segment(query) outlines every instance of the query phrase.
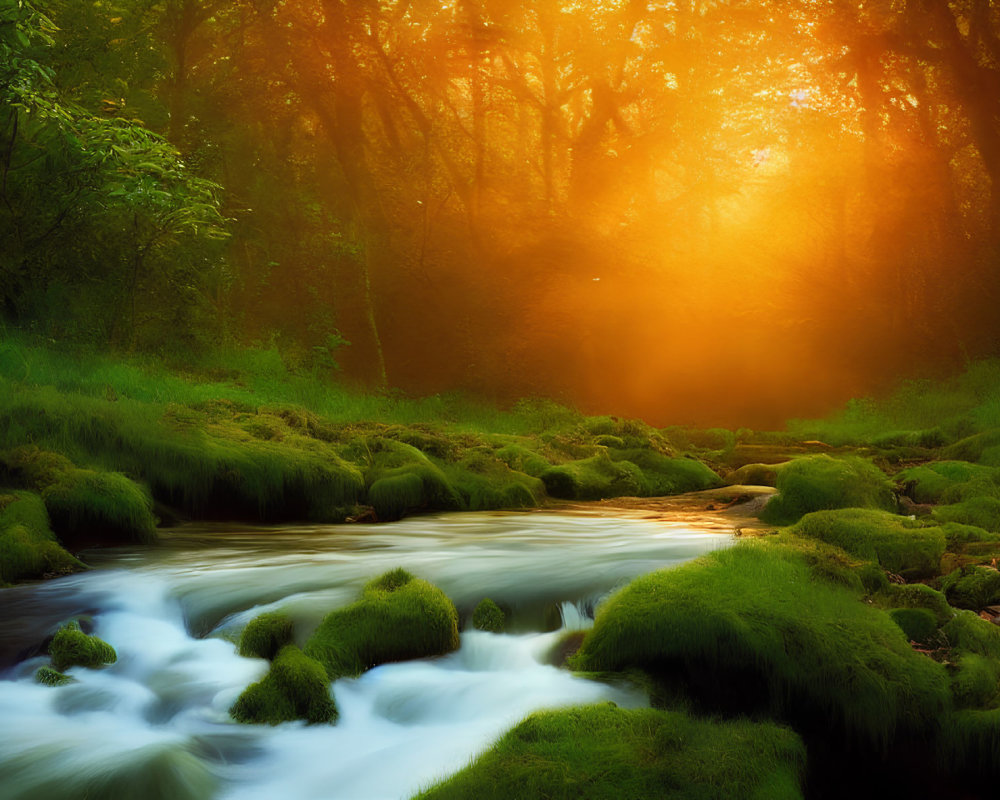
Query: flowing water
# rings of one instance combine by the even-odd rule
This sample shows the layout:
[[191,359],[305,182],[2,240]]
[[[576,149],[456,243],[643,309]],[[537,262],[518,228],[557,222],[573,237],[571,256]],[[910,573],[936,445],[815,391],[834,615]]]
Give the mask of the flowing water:
[[[357,800],[406,797],[460,768],[531,710],[610,700],[625,707],[645,704],[647,698],[635,687],[609,685],[573,676],[546,663],[564,630],[587,627],[601,598],[637,575],[692,558],[733,541],[725,525],[698,518],[653,521],[626,514],[482,513],[415,517],[390,525],[277,528],[188,526],[165,532],[160,547],[96,551],[88,555],[95,571],[0,592],[0,799],[5,800],[102,800],[106,798],[264,800]],[[279,608],[292,616],[302,639],[329,610],[350,603],[367,580],[399,565],[436,584],[454,600],[465,621],[480,598],[488,596],[510,610],[511,632],[500,635],[463,630],[460,650],[445,657],[382,666],[331,687],[341,715],[336,726],[249,726],[232,723],[227,710],[244,688],[267,672],[266,661],[238,657],[234,643],[242,626],[260,612]],[[118,650],[118,663],[101,670],[70,669],[76,683],[50,688],[32,682],[46,638],[68,617],[80,617]]]

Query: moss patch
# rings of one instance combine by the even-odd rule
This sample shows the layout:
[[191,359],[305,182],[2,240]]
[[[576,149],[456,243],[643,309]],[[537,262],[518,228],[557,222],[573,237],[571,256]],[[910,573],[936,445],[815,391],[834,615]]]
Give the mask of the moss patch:
[[81,666],[89,668],[97,668],[117,662],[117,655],[113,647],[98,637],[84,634],[76,621],[71,621],[61,628],[55,635],[49,645],[49,651],[55,671],[62,672],[73,666]]
[[335,722],[338,716],[336,705],[330,695],[330,682],[322,664],[307,656],[298,648],[293,645],[286,645],[276,655],[268,673],[262,680],[249,686],[240,696],[229,711],[235,720],[245,723],[264,723],[273,725],[300,719],[312,724]]
[[49,686],[56,686],[65,685],[74,682],[75,679],[51,667],[44,666],[35,671],[34,680],[38,683]]
[[453,603],[441,590],[401,569],[396,569],[366,584],[360,600],[345,608],[331,612],[312,635],[306,646],[306,653],[324,665],[331,680],[346,676],[355,676],[379,664],[440,655],[458,649],[458,615]]
[[0,493],[0,584],[29,579],[40,578],[49,574],[63,574],[85,569],[84,565],[60,546],[49,526],[48,516],[41,498],[36,494],[24,491]]
[[238,649],[239,655],[246,657],[254,657],[272,660],[281,648],[291,643],[293,635],[293,624],[291,618],[279,612],[267,612],[256,617],[248,623],[241,633]]
[[925,730],[950,701],[944,667],[912,651],[898,626],[886,614],[859,601],[860,594],[845,587],[814,581],[806,560],[789,547],[758,540],[714,553],[691,564],[638,578],[604,604],[573,663],[578,668],[597,671],[642,668],[686,682],[701,698],[737,708],[750,705],[803,725],[819,721],[849,738],[884,747],[900,730]]
[[499,633],[503,632],[506,622],[504,613],[496,603],[489,598],[484,598],[476,607],[472,616],[473,627],[478,630]]
[[941,579],[941,587],[950,604],[959,608],[977,610],[1000,600],[1000,572],[992,568],[969,565],[959,568]]
[[776,483],[778,493],[765,507],[760,516],[762,520],[775,524],[786,524],[794,522],[807,513],[820,510],[852,507],[896,510],[891,483],[882,471],[868,461],[857,457],[832,458],[826,455],[816,455],[792,460],[779,471]]
[[869,509],[848,508],[814,512],[803,516],[792,530],[799,535],[820,540],[839,547],[860,558],[876,561],[884,568],[911,578],[932,576],[938,574],[940,560],[945,550],[945,536],[939,527],[924,527],[914,521],[888,512]]
[[954,522],[978,527],[993,532],[1000,532],[1000,498],[988,496],[976,496],[964,500],[960,502],[936,508],[933,513],[934,518],[942,522]]
[[112,543],[127,542],[150,543],[156,541],[155,519],[152,513],[152,499],[141,487],[122,474],[74,468],[64,475],[61,480],[46,489],[42,496],[51,519],[53,528],[64,542],[73,543],[108,542]]
[[445,800],[467,798],[482,800],[609,800],[668,797],[680,800],[719,800],[791,800],[803,797],[801,784],[805,765],[805,748],[793,732],[769,723],[700,721],[683,713],[646,709],[624,710],[608,705],[534,713],[500,739],[468,768],[416,797],[420,800]]

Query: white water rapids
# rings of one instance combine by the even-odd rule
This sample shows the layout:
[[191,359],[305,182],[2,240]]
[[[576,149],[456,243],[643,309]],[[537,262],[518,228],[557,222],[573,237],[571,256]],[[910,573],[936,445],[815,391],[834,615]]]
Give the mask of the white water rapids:
[[[601,598],[636,575],[681,562],[732,542],[721,527],[643,520],[633,516],[528,513],[424,516],[389,525],[258,529],[232,526],[188,527],[165,532],[162,546],[90,553],[95,571],[0,592],[0,657],[0,782],[1,800],[102,800],[106,798],[254,800],[353,800],[405,798],[461,767],[527,714],[538,709],[611,700],[623,706],[645,705],[646,697],[635,688],[586,680],[544,662],[566,628],[584,628]],[[327,611],[351,602],[365,581],[399,565],[443,588],[466,618],[477,601],[487,596],[510,608],[513,633],[500,635],[464,630],[459,651],[441,658],[380,666],[357,679],[337,681],[331,688],[341,715],[335,727],[290,722],[276,727],[240,725],[230,720],[227,710],[243,689],[267,672],[265,661],[238,657],[233,641],[244,624],[263,610],[283,609],[295,619],[300,644]],[[119,662],[102,670],[70,669],[74,684],[53,688],[33,683],[34,670],[48,661],[38,650],[64,619],[82,615],[90,619],[94,632],[116,648]]]

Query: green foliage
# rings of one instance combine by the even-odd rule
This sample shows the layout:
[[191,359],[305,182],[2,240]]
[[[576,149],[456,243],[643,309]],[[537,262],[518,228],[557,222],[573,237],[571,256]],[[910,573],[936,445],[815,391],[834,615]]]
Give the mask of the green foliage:
[[894,510],[895,506],[890,483],[884,474],[871,463],[858,457],[832,458],[825,454],[796,459],[784,466],[778,474],[776,484],[778,491],[761,513],[761,519],[769,523],[784,524],[795,522],[804,514],[819,510],[852,507]]
[[472,621],[473,627],[478,630],[496,633],[502,633],[506,624],[505,614],[497,604],[489,598],[484,598],[477,605],[473,612]]
[[859,601],[860,594],[844,587],[812,580],[807,561],[791,547],[756,541],[715,553],[684,566],[638,578],[605,603],[572,664],[583,670],[620,670],[636,667],[676,677],[699,689],[711,702],[723,697],[737,703],[758,702],[772,714],[805,723],[821,720],[850,740],[860,740],[874,746],[886,746],[899,732],[926,730],[949,702],[944,668],[911,650],[900,630],[886,614]]
[[157,539],[151,499],[144,489],[124,475],[114,472],[101,472],[83,469],[72,469],[63,475],[59,481],[45,489],[42,496],[54,528],[65,542],[88,542],[92,541],[153,543]]
[[239,655],[246,657],[254,657],[273,660],[280,649],[292,641],[293,633],[293,622],[287,615],[280,612],[267,612],[257,616],[246,625],[241,634],[238,649]]
[[1000,601],[1000,571],[987,567],[966,565],[941,578],[941,587],[951,605],[960,608],[978,610],[993,603]]
[[889,612],[891,618],[903,631],[909,640],[925,644],[938,631],[938,621],[934,613],[924,608],[897,608]]
[[655,798],[668,796],[675,800],[791,800],[801,798],[806,756],[804,745],[792,731],[765,722],[700,720],[683,713],[643,709],[622,710],[612,704],[533,713],[501,738],[467,768],[417,796],[417,800],[445,800],[467,798],[482,800],[606,800]]
[[311,724],[334,723],[339,714],[330,693],[329,680],[323,666],[293,645],[285,645],[275,656],[269,672],[262,680],[249,686],[240,696],[230,710],[232,717],[241,723],[263,723],[275,725],[288,721],[302,719]]
[[57,632],[48,646],[54,669],[61,672],[73,666],[82,666],[88,668],[96,668],[117,662],[117,654],[112,646],[95,636],[84,634],[77,621],[70,621]]
[[331,680],[347,676],[355,676],[379,664],[445,654],[456,649],[459,644],[457,612],[452,602],[441,590],[401,569],[397,569],[367,583],[358,601],[344,608],[333,611],[323,621],[306,644],[306,653],[323,664]]
[[34,678],[37,683],[49,686],[59,686],[68,684],[74,682],[74,678],[52,668],[47,666],[42,666],[35,673]]
[[22,491],[6,494],[0,493],[0,584],[41,577],[45,575],[72,572],[83,569],[84,565],[60,546],[50,528],[45,506],[38,495]]
[[792,530],[799,535],[820,540],[839,547],[851,554],[864,559],[877,561],[885,569],[911,577],[924,577],[938,574],[940,561],[945,549],[945,537],[939,527],[923,527],[918,523],[892,513],[871,509],[845,508],[809,513],[802,517]]

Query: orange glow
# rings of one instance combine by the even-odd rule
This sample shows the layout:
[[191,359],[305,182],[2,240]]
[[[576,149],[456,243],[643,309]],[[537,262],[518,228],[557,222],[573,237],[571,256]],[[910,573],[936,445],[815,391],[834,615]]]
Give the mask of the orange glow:
[[[998,293],[987,253],[996,239],[996,189],[973,121],[977,112],[955,79],[934,13],[880,4],[673,2],[578,3],[559,0],[460,0],[367,4],[288,0],[248,21],[240,54],[253,81],[230,108],[264,140],[284,143],[273,155],[292,186],[315,193],[324,210],[315,223],[344,247],[306,252],[298,243],[281,255],[289,281],[269,285],[270,308],[302,307],[299,292],[325,269],[316,297],[354,346],[342,356],[349,373],[364,374],[378,331],[390,383],[416,392],[468,389],[501,398],[550,393],[588,410],[640,415],[656,423],[775,425],[792,415],[821,413],[848,397],[909,373],[913,358],[931,368],[988,346],[994,334],[991,306]],[[897,42],[916,35],[940,60],[919,60]],[[247,317],[278,325],[246,295]],[[221,56],[206,46],[205,63]]]

